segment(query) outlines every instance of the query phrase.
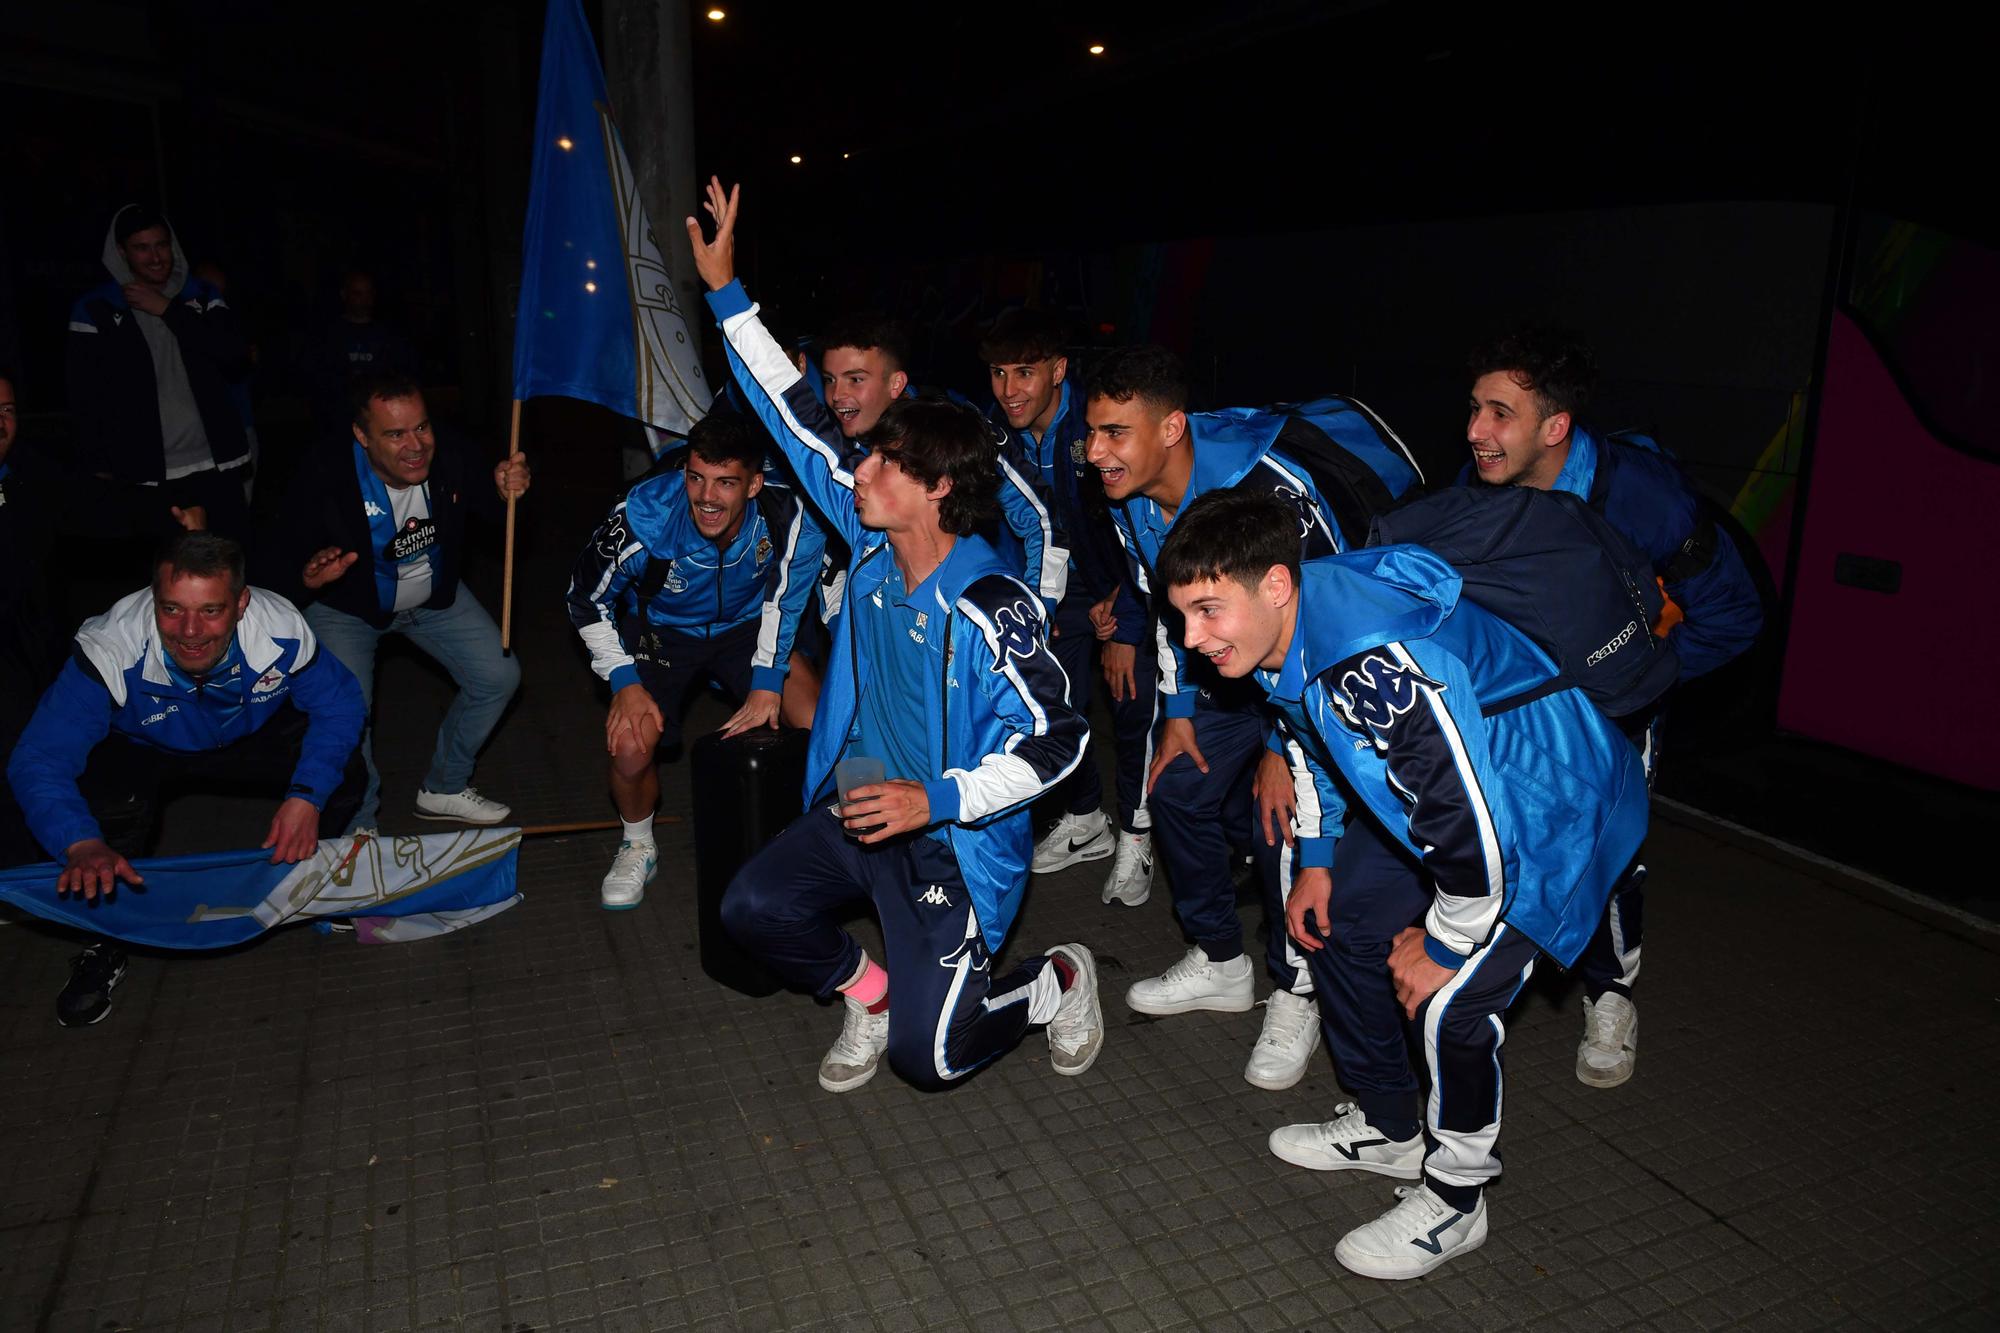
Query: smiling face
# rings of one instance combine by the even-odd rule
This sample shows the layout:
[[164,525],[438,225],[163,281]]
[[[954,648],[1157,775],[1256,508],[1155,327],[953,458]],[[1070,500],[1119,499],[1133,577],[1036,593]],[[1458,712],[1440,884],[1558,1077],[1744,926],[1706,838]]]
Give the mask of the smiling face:
[[1536,395],[1511,372],[1497,370],[1481,376],[1472,388],[1467,434],[1477,478],[1491,485],[1524,485],[1546,490],[1552,486],[1568,457],[1571,417],[1566,411],[1543,416]]
[[828,405],[834,413],[846,438],[854,438],[873,428],[890,402],[900,396],[907,385],[907,374],[894,366],[882,349],[844,346],[825,349],[820,366]]
[[1165,410],[1137,395],[1124,402],[1101,396],[1091,397],[1087,407],[1087,460],[1100,471],[1107,498],[1115,502],[1141,493],[1170,509],[1177,509],[1191,469],[1185,413]]
[[1169,599],[1185,620],[1183,643],[1188,650],[1203,655],[1225,678],[1239,678],[1260,667],[1272,671],[1283,665],[1290,643],[1296,600],[1290,571],[1283,566],[1273,566],[1253,589],[1234,578],[1206,579],[1169,588]]
[[163,564],[156,573],[154,589],[155,622],[163,648],[181,670],[197,675],[212,670],[228,652],[237,623],[247,607],[251,591],[246,587],[232,591],[228,574],[203,575],[179,574]]
[[165,226],[154,226],[133,232],[117,245],[120,254],[133,273],[135,281],[157,288],[163,287],[171,276],[173,264],[172,240]]
[[428,478],[435,450],[435,440],[424,400],[419,393],[384,399],[379,397],[369,400],[365,426],[359,422],[352,427],[355,438],[363,447],[372,469],[386,484],[400,488],[420,484]]
[[990,364],[989,373],[993,393],[1012,429],[1029,431],[1039,439],[1052,424],[1061,398],[1061,388],[1067,369],[1067,357],[1052,357],[1037,361]]
[[689,455],[685,472],[686,494],[694,524],[704,537],[721,546],[734,539],[740,529],[749,503],[762,489],[763,474],[736,460],[716,462],[705,460],[698,453]]

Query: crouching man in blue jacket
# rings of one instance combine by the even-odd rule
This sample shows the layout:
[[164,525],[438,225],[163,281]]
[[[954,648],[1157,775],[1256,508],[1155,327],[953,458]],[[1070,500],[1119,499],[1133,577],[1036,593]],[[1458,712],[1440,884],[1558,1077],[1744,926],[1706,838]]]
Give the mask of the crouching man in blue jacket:
[[[882,1058],[917,1087],[940,1090],[1006,1053],[1035,1025],[1046,1025],[1053,1067],[1064,1075],[1083,1074],[1101,1051],[1103,1027],[1093,954],[1081,944],[1061,944],[997,977],[991,967],[1023,899],[1033,844],[1028,806],[1079,764],[1089,733],[1045,640],[1042,601],[977,533],[998,520],[992,434],[976,408],[936,398],[889,403],[851,466],[839,426],[768,332],[733,274],[733,238],[739,195],[711,181],[706,204],[717,226],[711,243],[687,220],[696,262],[725,335],[731,367],[748,400],[790,459],[804,489],[851,547],[847,587],[809,745],[805,812],[740,871],[721,904],[725,927],[793,988],[845,999],[844,1030],[819,1067],[822,1088],[845,1093],[871,1080]],[[888,966],[871,959],[839,922],[857,901],[871,902],[880,917]],[[855,756],[879,760],[886,779],[850,787],[835,806],[835,765]]]
[[[6,773],[32,833],[63,866],[56,891],[91,898],[144,882],[129,861],[150,844],[160,794],[194,780],[284,793],[264,841],[274,863],[300,861],[315,851],[321,827],[341,831],[360,804],[367,773],[356,751],[366,714],[358,683],[340,661],[323,652],[297,608],[277,594],[245,585],[243,549],[231,539],[187,531],[161,548],[152,586],[120,599],[108,612],[85,622],[75,637],[72,657],[49,687],[12,753]],[[56,1008],[64,1026],[93,1024],[106,1015],[127,960],[115,943],[98,940],[81,953]]]
[[[1357,1169],[1417,1182],[1388,1213],[1343,1237],[1334,1256],[1351,1271],[1383,1279],[1417,1277],[1484,1242],[1488,1223],[1481,1189],[1500,1174],[1502,1016],[1544,952],[1566,967],[1577,959],[1646,830],[1647,790],[1637,751],[1579,690],[1564,689],[1486,717],[1481,702],[1507,700],[1556,673],[1550,658],[1514,628],[1459,597],[1459,576],[1422,547],[1386,546],[1299,563],[1294,512],[1270,495],[1220,490],[1184,510],[1161,550],[1156,573],[1186,621],[1185,643],[1231,679],[1254,675],[1290,740],[1298,802],[1298,875],[1287,903],[1287,929],[1309,957],[1339,1075],[1363,1100],[1328,1123],[1280,1127],[1270,1138],[1276,1156],[1318,1170]],[[1321,968],[1333,922],[1388,922],[1396,929],[1386,981],[1418,1033],[1432,1088],[1420,1119],[1407,1049],[1367,1050],[1332,970]],[[1402,860],[1355,883],[1333,883],[1334,847],[1348,800],[1401,851]]]

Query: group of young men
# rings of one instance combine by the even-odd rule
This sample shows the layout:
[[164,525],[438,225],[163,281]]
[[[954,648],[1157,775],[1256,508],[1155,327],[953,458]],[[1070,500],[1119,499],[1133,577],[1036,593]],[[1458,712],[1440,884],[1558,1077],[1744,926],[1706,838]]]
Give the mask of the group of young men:
[[[1001,319],[982,347],[995,398],[987,413],[951,396],[912,393],[901,349],[867,322],[820,342],[818,369],[774,340],[733,271],[739,194],[709,184],[712,230],[687,220],[695,261],[726,343],[731,393],[655,470],[622,490],[576,560],[567,609],[611,698],[605,722],[608,785],[625,832],[599,892],[606,909],[636,908],[656,873],[657,760],[678,739],[687,692],[712,682],[738,702],[725,733],[779,725],[810,729],[803,813],[738,872],[721,907],[725,927],[792,988],[842,1003],[842,1027],[818,1069],[823,1088],[844,1094],[889,1066],[919,1088],[949,1087],[1044,1028],[1056,1073],[1083,1075],[1101,1054],[1106,1026],[1091,949],[1065,941],[993,975],[1033,875],[1108,860],[1103,902],[1141,906],[1161,865],[1188,948],[1176,962],[1128,989],[1127,1008],[1152,1015],[1253,1009],[1259,988],[1236,899],[1246,857],[1266,909],[1266,1012],[1243,1075],[1262,1089],[1295,1086],[1323,1039],[1353,1103],[1269,1136],[1273,1154],[1306,1169],[1365,1171],[1405,1181],[1390,1209],[1340,1240],[1340,1262],[1376,1278],[1414,1278],[1483,1243],[1501,1121],[1503,1016],[1542,954],[1586,979],[1579,1080],[1613,1087],[1633,1074],[1646,808],[1658,708],[1614,719],[1563,678],[1547,647],[1468,597],[1455,567],[1422,546],[1366,544],[1367,523],[1415,474],[1400,441],[1358,403],[1335,405],[1395,466],[1374,470],[1298,411],[1192,412],[1178,359],[1152,346],[1113,350],[1080,382],[1054,320],[1025,311]],[[468,786],[473,758],[518,678],[456,574],[464,508],[484,486],[434,441],[415,386],[394,380],[358,391],[352,451],[326,456],[270,558],[300,603],[247,586],[227,547],[197,535],[168,547],[152,586],[88,625],[44,708],[84,709],[129,743],[172,752],[244,747],[281,696],[306,719],[290,794],[267,844],[282,858],[345,791],[356,827],[373,822],[379,785],[370,763],[340,782],[339,747],[363,754],[375,638],[400,631],[446,663],[460,682],[419,811],[487,823],[507,814]],[[1592,382],[1586,351],[1532,330],[1475,355],[1464,485],[1565,491],[1599,512],[1651,561],[1670,611],[1651,627],[1694,676],[1747,648],[1762,614],[1740,554],[1671,460],[1646,441],[1596,435],[1577,421]],[[9,767],[37,838],[85,894],[132,877],[79,800],[100,757],[36,715]],[[1112,724],[1116,827],[1107,811],[1087,717],[1097,680]],[[177,736],[220,707],[232,720],[189,743],[145,732],[171,702]],[[884,957],[872,958],[842,926],[857,904],[880,920]],[[526,490],[519,455],[494,470],[492,495]]]

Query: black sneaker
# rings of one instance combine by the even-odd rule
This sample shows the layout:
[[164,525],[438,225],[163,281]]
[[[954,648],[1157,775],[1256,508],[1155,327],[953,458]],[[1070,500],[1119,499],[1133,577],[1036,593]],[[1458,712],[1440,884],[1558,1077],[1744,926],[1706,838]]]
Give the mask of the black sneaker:
[[114,990],[126,972],[127,956],[123,950],[110,941],[100,940],[90,945],[72,960],[71,977],[57,998],[56,1007],[58,1022],[67,1028],[92,1025],[104,1018],[112,1007]]

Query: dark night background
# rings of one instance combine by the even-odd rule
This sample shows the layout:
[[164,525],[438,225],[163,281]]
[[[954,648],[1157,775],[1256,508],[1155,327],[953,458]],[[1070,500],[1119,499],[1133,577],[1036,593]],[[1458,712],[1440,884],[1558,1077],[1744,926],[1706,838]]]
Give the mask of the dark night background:
[[[721,24],[691,9],[695,170],[745,182],[745,279],[783,333],[803,334],[843,308],[880,305],[916,321],[921,378],[985,393],[972,345],[981,322],[1023,300],[1074,308],[1087,345],[1153,338],[1188,354],[1204,406],[1353,391],[1385,413],[1438,478],[1462,459],[1463,352],[1477,338],[1524,316],[1553,317],[1591,335],[1605,367],[1599,414],[1611,424],[1653,425],[1725,504],[1765,472],[1796,473],[1828,303],[1844,296],[1860,234],[1890,218],[1991,248],[2000,229],[1986,201],[1992,122],[1982,44],[1929,8],[1242,2],[1225,5],[809,6],[727,1]],[[332,316],[339,273],[356,263],[377,274],[383,318],[407,330],[421,351],[434,405],[496,443],[503,436],[542,15],[541,0],[306,6],[86,1],[0,11],[0,119],[6,142],[0,245],[0,361],[19,367],[26,428],[48,440],[66,433],[61,341],[70,300],[104,278],[98,257],[111,211],[135,197],[162,199],[192,260],[219,262],[260,357],[253,391],[273,474],[308,433],[300,355]],[[1748,779],[1682,768],[1731,811],[1772,804],[1802,773],[1879,790],[1879,768],[1819,747]],[[1767,730],[1768,659],[1723,683],[1732,755]],[[579,440],[621,433],[602,413],[537,404],[529,424]],[[1978,795],[1901,774],[1912,809],[1944,800],[1990,816]],[[1806,838],[1827,792],[1817,787],[1773,831]],[[1898,878],[1892,853],[1837,845],[1833,849]],[[612,486],[614,449],[577,481]],[[661,231],[688,209],[654,204]],[[628,0],[585,4],[594,22]]]

